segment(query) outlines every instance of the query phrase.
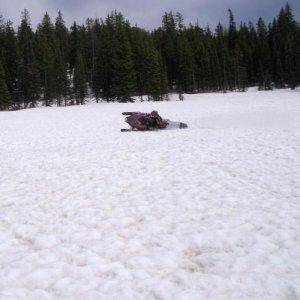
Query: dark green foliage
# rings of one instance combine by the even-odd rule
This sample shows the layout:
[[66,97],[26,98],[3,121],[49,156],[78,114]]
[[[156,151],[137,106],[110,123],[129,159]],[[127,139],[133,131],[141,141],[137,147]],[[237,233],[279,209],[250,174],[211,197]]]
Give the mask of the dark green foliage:
[[235,72],[236,84],[236,88],[240,91],[245,91],[246,87],[247,77],[247,71],[244,60],[244,55],[240,45],[238,44],[237,43],[235,50]]
[[5,72],[1,62],[1,59],[0,62],[0,110],[6,110],[10,108],[12,104],[10,94],[6,84],[5,77]]
[[167,90],[167,80],[164,68],[162,64],[162,60],[159,52],[154,46],[153,42],[150,35],[145,31],[136,27],[132,29],[131,40],[134,65],[138,95],[139,95],[143,101],[143,95],[148,95],[148,99],[154,101],[163,100]]
[[95,53],[92,87],[97,99],[101,97],[109,101],[115,101],[124,102],[133,101],[132,96],[136,94],[137,85],[134,58],[132,50],[132,46],[130,42],[131,38],[131,31],[129,23],[123,18],[122,14],[114,12],[106,18],[105,23],[102,22],[101,24],[97,21],[94,26],[95,33],[96,38]]
[[197,24],[185,26],[182,14],[169,12],[164,14],[161,26],[151,32],[141,29],[136,26],[132,27],[122,14],[115,11],[108,15],[105,20],[88,18],[84,25],[73,24],[68,31],[60,11],[53,25],[47,12],[35,32],[31,28],[28,11],[24,10],[19,28],[16,34],[11,23],[5,21],[0,16],[0,57],[4,70],[6,87],[13,102],[6,107],[18,108],[34,106],[41,101],[44,105],[83,104],[86,97],[95,97],[96,101],[113,101],[124,102],[133,101],[135,96],[153,101],[166,100],[169,92],[177,92],[182,100],[184,93],[240,91],[244,91],[250,86],[257,86],[262,90],[288,87],[293,89],[300,85],[300,25],[294,18],[291,8],[287,3],[270,25],[260,18],[255,26],[251,23],[236,25],[233,12],[229,10],[228,26],[218,25],[214,33],[209,27],[203,29]]
[[59,107],[62,103],[63,100],[66,106],[67,104],[67,98],[69,95],[70,82],[68,74],[68,57],[69,35],[68,30],[65,25],[61,12],[59,10],[58,16],[56,19],[54,32],[56,41],[56,45],[54,65],[55,73],[55,82],[57,103]]
[[190,45],[186,37],[184,32],[180,32],[178,39],[178,82],[179,90],[182,92],[186,93],[190,93],[194,91],[194,85],[195,87],[194,79],[195,81],[194,70],[195,64],[194,59],[194,55]]
[[74,94],[76,102],[76,104],[82,104],[84,103],[84,99],[86,95],[86,86],[85,69],[84,64],[83,57],[80,51],[78,50],[76,54],[76,57],[74,69],[74,75],[73,84]]
[[128,36],[129,32],[129,25],[124,19],[122,15],[114,13],[107,18],[111,18],[106,22],[110,22],[113,27],[114,36],[114,40],[112,42],[112,88],[111,86],[112,94],[112,99],[120,102],[124,102],[133,101],[132,96],[134,95],[136,88],[136,82],[133,57],[132,51]]
[[110,101],[111,97],[112,75],[112,55],[113,51],[112,44],[112,37],[110,34],[110,29],[102,23],[100,24],[97,20],[94,26],[94,30],[96,38],[95,56],[94,63],[94,67],[92,81],[92,89],[97,100],[101,98],[105,99],[106,101]]
[[257,26],[258,44],[257,42],[258,56],[258,64],[259,68],[258,71],[259,85],[259,89],[267,90],[271,89],[271,79],[270,74],[271,60],[271,56],[270,49],[268,41],[268,32],[264,22],[261,17],[259,18]]
[[164,100],[166,98],[167,90],[167,79],[165,71],[162,65],[162,60],[158,51],[152,46],[148,50],[146,60],[147,66],[146,64],[145,76],[146,90],[145,90],[149,100],[158,101]]
[[20,98],[20,93],[18,79],[19,72],[20,66],[20,59],[18,47],[18,43],[16,35],[11,22],[7,22],[4,28],[3,33],[3,39],[3,65],[5,72],[6,78],[6,82],[9,92],[11,96],[14,101],[14,106],[18,108],[22,104],[19,102]]
[[135,77],[134,64],[132,58],[132,54],[129,42],[126,39],[120,43],[116,51],[113,61],[113,66],[112,89],[112,98],[120,102],[124,102],[133,101],[132,97],[135,91]]
[[148,81],[148,77],[147,73],[152,62],[149,56],[150,49],[150,45],[149,41],[151,38],[149,34],[145,31],[139,28],[135,27],[132,28],[131,37],[132,55],[134,63],[134,67],[136,76],[136,88],[138,96],[143,100],[143,96],[147,94]]
[[59,45],[57,40],[55,36],[54,27],[52,23],[48,14],[46,13],[41,23],[38,27],[36,34],[36,53],[37,63],[40,75],[41,89],[44,99],[44,104],[47,106],[52,105],[53,99],[58,97],[56,74],[58,65],[59,53]]
[[161,50],[162,58],[165,63],[167,71],[168,77],[168,85],[171,90],[175,88],[178,83],[178,62],[177,47],[178,29],[178,25],[172,12],[164,14],[163,19],[162,30],[156,33],[160,35],[159,45],[158,45]]
[[86,75],[87,81],[90,86],[92,85],[95,69],[96,51],[97,43],[98,43],[97,39],[96,30],[96,22],[100,22],[97,20],[93,21],[95,20],[89,18],[86,22],[85,32],[83,42],[83,49],[85,53],[86,61]]
[[79,30],[78,26],[77,25],[75,21],[71,27],[71,32],[70,32],[68,53],[69,59],[69,64],[70,70],[74,70],[77,52],[78,51],[82,52],[82,47],[80,39]]
[[299,85],[300,81],[300,26],[297,26],[296,28],[294,45],[295,65],[295,85]]
[[35,107],[37,100],[41,99],[40,88],[40,75],[38,69],[35,53],[36,46],[35,37],[30,25],[29,12],[25,9],[22,13],[22,17],[21,24],[18,30],[18,45],[20,53],[20,70],[19,74],[20,92],[20,98],[23,102],[25,108],[30,104],[30,107]]
[[218,24],[216,31],[216,38],[215,45],[218,61],[219,81],[219,90],[226,92],[229,88],[229,83],[230,73],[229,75],[230,63],[231,61],[228,47],[226,47],[226,42],[225,34],[226,34],[222,25]]
[[228,44],[229,50],[234,51],[235,49],[237,38],[237,33],[236,24],[234,20],[233,12],[229,9],[228,11],[229,15],[229,23],[228,40]]

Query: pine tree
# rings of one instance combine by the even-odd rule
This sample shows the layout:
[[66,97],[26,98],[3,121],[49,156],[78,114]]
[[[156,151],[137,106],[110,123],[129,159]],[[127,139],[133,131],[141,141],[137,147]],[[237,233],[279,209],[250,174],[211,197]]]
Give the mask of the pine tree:
[[295,58],[297,44],[296,42],[296,38],[297,26],[293,16],[292,11],[288,3],[287,3],[285,7],[285,12],[286,24],[289,32],[287,41],[286,42],[286,55],[287,77],[287,81],[290,88],[293,89],[297,86],[296,73],[297,72],[295,66],[296,68],[297,63],[296,62],[296,56]]
[[135,78],[134,65],[132,57],[132,54],[129,42],[125,36],[121,39],[118,49],[116,51],[116,56],[113,62],[113,67],[112,90],[113,98],[120,102],[133,102],[132,97],[134,93],[135,89]]
[[101,97],[104,97],[107,101],[109,97],[108,92],[108,85],[105,84],[105,81],[109,70],[110,70],[108,66],[109,62],[109,58],[107,54],[109,50],[107,47],[108,41],[108,36],[104,27],[103,23],[96,21],[94,25],[94,33],[96,37],[96,41],[101,41],[101,43],[97,43],[95,47],[95,55],[93,65],[92,89],[97,101],[98,102]]
[[225,32],[223,26],[219,23],[216,29],[216,43],[215,47],[216,47],[218,59],[220,63],[220,91],[221,89],[224,93],[229,89],[228,80],[229,76],[228,71],[230,58],[229,54],[229,50],[226,44]]
[[116,49],[116,36],[115,27],[112,16],[108,16],[105,22],[101,22],[101,24],[97,22],[95,24],[95,35],[97,36],[96,41],[99,41],[95,49],[95,60],[93,80],[92,84],[92,88],[96,98],[97,99],[101,98],[107,101],[112,101],[112,90],[113,68],[113,58],[115,57]]
[[294,88],[297,84],[296,75],[297,71],[296,67],[298,63],[296,61],[296,48],[298,47],[296,38],[297,34],[297,26],[299,27],[295,21],[289,4],[286,4],[286,6],[280,10],[277,20],[277,37],[276,42],[278,46],[278,50],[280,57],[281,62],[283,69],[283,73],[284,81],[289,87]]
[[69,95],[70,83],[68,71],[68,30],[65,25],[61,12],[59,11],[56,19],[55,26],[55,37],[58,44],[55,54],[55,63],[54,61],[55,69],[55,84],[57,91],[57,105],[60,106],[63,100],[66,107],[67,103],[67,99]]
[[244,64],[244,57],[243,53],[239,44],[236,45],[235,54],[235,67],[236,85],[237,89],[244,92],[246,89],[247,76],[247,72],[246,68]]
[[60,52],[62,57],[64,61],[67,61],[68,59],[69,38],[69,33],[62,15],[61,10],[60,12],[59,10],[58,15],[56,19],[55,26],[54,32],[55,30],[55,36],[58,41],[59,45]]
[[95,52],[97,45],[95,29],[96,25],[96,21],[98,24],[98,20],[94,20],[90,18],[89,17],[86,21],[86,25],[85,30],[86,28],[84,43],[84,47],[86,66],[86,77],[88,82],[91,87],[92,85],[95,68],[95,61],[96,55],[95,57]]
[[178,37],[178,83],[179,91],[181,92],[188,93],[192,93],[194,90],[194,68],[195,64],[192,50],[188,41],[184,33],[185,32],[181,32]]
[[78,51],[76,55],[75,67],[74,72],[73,85],[76,104],[84,104],[84,99],[86,95],[86,84],[85,71],[83,57],[82,53]]
[[204,60],[206,67],[206,79],[205,83],[207,91],[211,92],[220,90],[221,82],[220,84],[221,65],[215,48],[216,42],[211,31],[209,27],[207,27],[205,31],[205,46],[206,50],[205,61]]
[[4,30],[5,26],[4,23],[4,19],[2,15],[0,13],[0,59],[3,55],[3,51],[4,39]]
[[161,40],[159,41],[162,52],[162,57],[167,70],[168,80],[169,89],[172,90],[177,85],[178,81],[178,67],[177,44],[177,38],[178,34],[176,21],[172,12],[164,14],[163,18],[162,31]]
[[[78,26],[79,39],[79,43],[83,59],[84,64],[85,76],[86,82],[88,87],[91,83],[92,78],[92,50],[91,46],[92,42],[89,38],[89,34],[85,25],[80,25],[82,26]],[[89,88],[88,91],[86,92],[89,92]]]
[[143,102],[143,95],[146,95],[147,85],[147,74],[148,66],[151,62],[150,63],[151,58],[149,58],[149,52],[150,44],[149,40],[151,39],[147,32],[142,30],[137,27],[133,27],[131,30],[131,34],[130,39],[132,51],[132,56],[134,63],[134,68],[136,76],[136,90],[138,95]]
[[57,83],[56,77],[57,65],[56,61],[59,50],[59,45],[55,37],[54,31],[54,27],[51,21],[50,16],[46,13],[43,18],[42,23],[38,25],[38,28],[36,34],[37,43],[36,48],[36,52],[37,62],[39,70],[40,76],[40,80],[44,97],[44,104],[47,106],[52,105],[53,99],[59,97],[59,93],[56,85]]
[[168,89],[168,81],[167,70],[162,58],[160,52],[158,52],[159,57],[160,75],[160,85],[161,95],[160,100],[164,100],[168,101],[169,100]]
[[54,76],[54,80],[53,84],[55,88],[55,93],[57,100],[57,106],[61,106],[64,101],[64,103],[65,107],[67,105],[67,101],[70,94],[70,82],[68,74],[67,64],[65,60],[64,59],[63,55],[59,49],[57,49],[55,53],[53,65],[54,66],[54,70],[53,74]]
[[254,25],[250,22],[248,26],[249,30],[249,34],[247,38],[247,43],[250,49],[249,49],[251,56],[248,60],[248,66],[247,71],[248,69],[249,80],[248,84],[253,86],[254,85],[258,85],[259,64],[258,57],[259,59],[258,46],[258,39],[257,32]]
[[294,50],[295,56],[295,77],[296,85],[299,86],[300,84],[300,24],[298,23],[296,28],[295,37],[295,46]]
[[228,55],[227,74],[227,78],[230,90],[235,90],[237,87],[236,67],[235,50],[237,42],[237,36],[238,34],[235,21],[234,18],[233,12],[229,9],[228,11],[229,15],[229,24],[228,35],[227,37],[229,54]]
[[155,49],[153,41],[151,37],[147,32],[136,27],[131,29],[131,41],[133,58],[134,62],[134,66],[136,77],[136,87],[138,94],[143,101],[143,95],[148,95],[148,100],[158,101],[162,100],[166,97],[167,91],[167,82],[162,64],[162,60],[159,51]]
[[167,96],[167,85],[166,74],[164,73],[164,69],[162,65],[162,60],[158,51],[151,45],[150,45],[147,52],[147,56],[146,60],[147,64],[146,74],[146,78],[145,78],[147,86],[146,87],[146,92],[148,95],[148,100],[159,101],[164,100]]
[[7,87],[5,79],[5,72],[1,62],[1,59],[0,61],[0,110],[6,110],[10,108],[12,104],[11,99],[8,88]]
[[130,34],[128,21],[127,23],[121,14],[115,12],[108,17],[106,22],[113,34],[113,38],[110,40],[111,44],[111,63],[112,67],[111,80],[111,99],[121,102],[129,102],[133,101],[132,97],[135,93],[136,89],[136,76],[134,68],[134,63],[133,59],[131,46],[129,40],[129,34]]
[[5,24],[3,16],[0,13],[0,56],[2,56],[4,41],[4,31],[5,25],[3,24]]
[[19,99],[20,97],[19,84],[18,79],[19,73],[20,59],[16,35],[14,30],[10,21],[8,21],[5,26],[4,30],[3,53],[3,63],[5,71],[6,77],[6,83],[10,94],[12,98],[14,107],[19,108],[21,104]]
[[238,91],[244,91],[246,90],[247,80],[247,63],[246,59],[247,51],[246,32],[245,25],[241,24],[238,34],[237,42],[235,50],[235,73]]
[[234,18],[233,12],[229,9],[228,11],[229,15],[229,24],[228,41],[228,46],[230,51],[234,51],[236,45],[237,37],[237,33],[236,24]]
[[270,54],[270,50],[268,42],[268,34],[267,29],[264,22],[261,17],[259,18],[257,26],[258,42],[258,51],[259,73],[259,89],[267,90],[271,89],[271,84],[270,65],[271,59]]
[[34,51],[35,47],[34,34],[31,28],[30,23],[29,12],[25,9],[22,13],[22,17],[21,24],[18,30],[18,45],[20,52],[20,73],[19,77],[20,87],[20,96],[23,101],[25,107],[29,106],[34,107],[37,101],[40,97],[40,79],[38,70]]
[[204,84],[205,80],[204,79],[206,75],[205,76],[206,69],[205,71],[204,57],[206,57],[206,54],[204,42],[205,39],[204,34],[202,29],[197,25],[198,26],[190,26],[190,27],[186,29],[186,33],[189,37],[189,41],[190,45],[193,55],[194,67],[193,65],[194,73],[194,91],[197,92],[203,92],[205,89]]
[[284,74],[283,69],[280,52],[278,45],[278,28],[277,21],[278,20],[274,19],[272,25],[269,25],[269,41],[271,53],[271,58],[272,62],[271,65],[272,81],[273,81],[276,88],[283,88],[284,86]]
[[75,66],[76,58],[76,56],[78,52],[82,52],[83,49],[81,40],[80,39],[79,27],[77,25],[75,21],[71,27],[71,30],[69,40],[69,64],[70,70],[73,70]]
[[273,53],[275,64],[275,69],[273,75],[275,86],[278,88],[283,88],[284,86],[284,73],[282,64],[279,53],[278,52],[276,48],[275,48]]

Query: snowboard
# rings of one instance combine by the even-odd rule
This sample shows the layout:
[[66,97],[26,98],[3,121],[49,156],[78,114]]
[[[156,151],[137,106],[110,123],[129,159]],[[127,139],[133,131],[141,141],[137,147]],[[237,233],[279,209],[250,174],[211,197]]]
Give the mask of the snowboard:
[[[178,122],[174,122],[168,121],[168,123],[167,127],[162,129],[158,129],[148,130],[149,131],[156,131],[165,130],[180,129],[184,129],[188,128],[188,125],[186,123]],[[129,129],[122,129],[119,131],[124,132],[138,131],[139,130]]]

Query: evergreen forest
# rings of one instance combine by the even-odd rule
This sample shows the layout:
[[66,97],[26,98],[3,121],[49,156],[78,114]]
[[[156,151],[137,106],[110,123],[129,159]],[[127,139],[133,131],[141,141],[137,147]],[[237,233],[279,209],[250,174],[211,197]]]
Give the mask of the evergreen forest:
[[155,101],[168,100],[168,93],[178,93],[181,100],[184,93],[222,92],[231,91],[246,91],[247,87],[258,86],[260,90],[270,90],[274,88],[288,88],[295,89],[300,83],[300,24],[295,20],[291,7],[287,3],[269,25],[260,17],[256,23],[244,23],[236,24],[233,12],[228,9],[228,24],[219,24],[213,29],[209,27],[201,28],[197,23],[185,25],[182,14],[170,12],[164,13],[161,26],[151,31],[131,25],[120,12],[114,11],[104,19],[87,19],[85,24],[74,23],[68,28],[60,11],[53,21],[47,12],[35,30],[31,27],[30,14],[26,9],[22,12],[20,24],[16,27],[9,21],[0,16],[0,110],[13,110],[41,105],[48,106],[54,105],[61,106],[84,104],[87,99],[94,98],[97,102],[102,101],[132,102],[137,97],[145,101]]

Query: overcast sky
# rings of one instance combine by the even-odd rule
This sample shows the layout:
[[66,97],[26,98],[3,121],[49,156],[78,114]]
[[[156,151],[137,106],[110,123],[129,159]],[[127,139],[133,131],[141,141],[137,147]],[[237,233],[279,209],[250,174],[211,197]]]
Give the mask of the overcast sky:
[[[160,26],[162,16],[165,11],[182,12],[186,24],[198,22],[203,27],[207,25],[214,27],[220,20],[222,24],[227,24],[227,11],[229,7],[233,10],[237,24],[241,21],[249,21],[256,22],[260,15],[268,22],[272,20],[277,14],[280,8],[285,5],[286,0],[0,0],[0,12],[5,18],[13,21],[15,26],[19,25],[20,19],[20,12],[26,7],[30,12],[31,20],[34,27],[40,22],[46,10],[55,19],[58,10],[62,11],[65,20],[68,26],[74,21],[81,24],[85,21],[87,17],[98,17],[103,18],[110,12],[115,9],[122,12],[126,18],[130,20],[131,24],[150,29]],[[288,0],[293,10],[296,20],[300,20],[300,0]]]

